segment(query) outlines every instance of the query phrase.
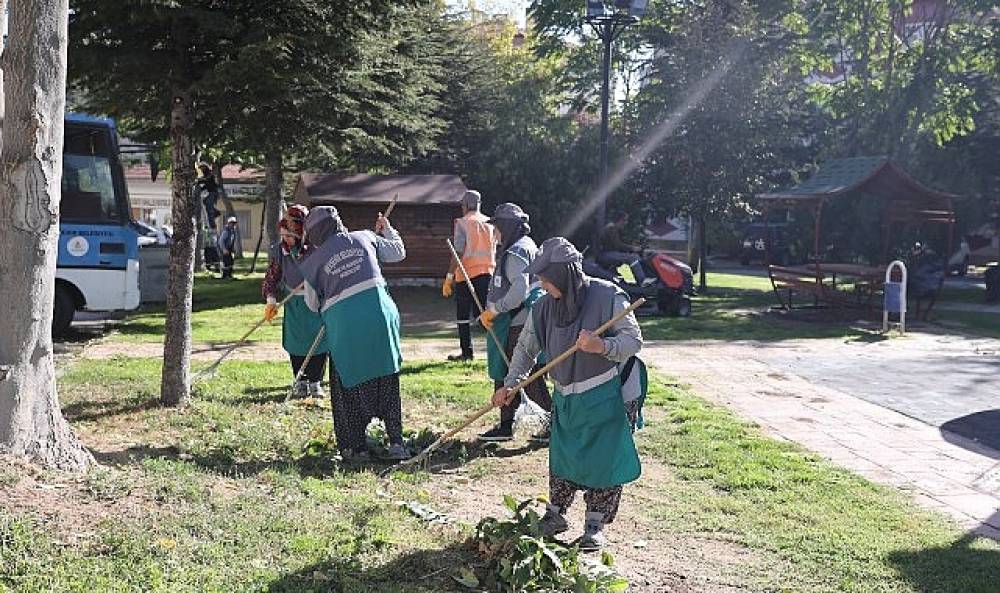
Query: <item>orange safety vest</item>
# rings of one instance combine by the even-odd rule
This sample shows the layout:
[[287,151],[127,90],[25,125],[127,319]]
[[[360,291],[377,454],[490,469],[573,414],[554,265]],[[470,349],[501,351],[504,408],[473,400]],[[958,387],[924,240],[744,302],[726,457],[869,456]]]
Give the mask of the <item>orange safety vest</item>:
[[[454,221],[456,226],[461,226],[465,235],[465,248],[461,255],[462,263],[469,275],[473,278],[485,274],[492,275],[495,269],[496,232],[494,227],[488,223],[488,217],[477,211],[473,211]],[[465,279],[460,268],[456,272],[456,280],[462,283]]]

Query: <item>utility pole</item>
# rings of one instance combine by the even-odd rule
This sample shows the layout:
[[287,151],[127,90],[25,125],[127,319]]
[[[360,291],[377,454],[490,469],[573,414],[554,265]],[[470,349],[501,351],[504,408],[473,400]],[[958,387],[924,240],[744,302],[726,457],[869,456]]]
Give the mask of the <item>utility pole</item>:
[[[610,134],[609,129],[611,63],[613,42],[627,27],[638,22],[639,18],[645,14],[648,0],[617,0],[607,3],[601,0],[588,0],[586,22],[595,30],[603,45],[602,73],[600,159],[598,185],[603,186],[608,180]],[[598,205],[595,214],[595,221],[599,232],[603,229],[606,221],[606,199],[602,199]]]

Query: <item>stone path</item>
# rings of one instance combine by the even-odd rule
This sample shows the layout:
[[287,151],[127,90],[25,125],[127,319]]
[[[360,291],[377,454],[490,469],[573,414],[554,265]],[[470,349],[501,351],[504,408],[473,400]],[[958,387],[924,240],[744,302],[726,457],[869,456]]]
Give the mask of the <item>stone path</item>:
[[[770,435],[793,441],[873,481],[910,491],[919,504],[951,515],[962,527],[1000,539],[1000,451],[938,428],[932,424],[863,399],[865,370],[845,368],[836,372],[854,377],[849,391],[796,374],[788,360],[824,360],[823,350],[839,350],[841,342],[826,340],[785,342],[780,345],[751,343],[671,342],[648,343],[643,356],[660,370],[692,386],[697,394],[729,407],[740,416],[758,423]],[[926,388],[933,392],[936,385],[948,386],[963,369],[959,365],[948,375],[942,366],[938,374],[925,377]],[[817,367],[802,365],[808,374],[822,371],[822,364]],[[907,348],[905,340],[897,348]]]

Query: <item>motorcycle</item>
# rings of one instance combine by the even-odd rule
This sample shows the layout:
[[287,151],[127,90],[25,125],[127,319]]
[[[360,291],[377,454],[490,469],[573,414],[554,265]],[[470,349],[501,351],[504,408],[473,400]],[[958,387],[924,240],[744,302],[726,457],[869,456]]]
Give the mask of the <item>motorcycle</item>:
[[[627,278],[609,266],[603,265],[592,255],[585,257],[583,263],[584,270],[588,275],[611,281],[627,293],[631,301],[643,296],[647,302],[637,311],[638,315],[648,316],[657,315],[677,317],[687,317],[691,315],[692,309],[691,296],[695,295],[692,269],[686,264],[664,253],[648,251],[640,255],[635,263],[631,264],[633,280]],[[644,279],[642,283],[636,282],[633,278],[641,276],[633,270],[638,266]]]

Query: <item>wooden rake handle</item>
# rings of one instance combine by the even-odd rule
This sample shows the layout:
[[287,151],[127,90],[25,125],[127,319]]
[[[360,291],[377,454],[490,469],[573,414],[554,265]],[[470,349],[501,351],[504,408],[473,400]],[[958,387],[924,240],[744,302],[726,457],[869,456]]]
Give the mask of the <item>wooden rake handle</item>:
[[[246,342],[250,335],[265,323],[265,319],[260,319],[235,343],[226,350],[213,364],[198,372],[192,379],[192,383],[214,372],[218,367],[229,355]],[[279,309],[283,306],[294,296],[300,293],[304,287],[305,283],[302,283],[276,304]]]
[[[495,407],[490,403],[477,410],[474,414],[470,416],[459,426],[447,432],[439,438],[418,455],[396,466],[400,468],[420,463],[445,442],[475,422]],[[514,391],[519,391],[547,373],[553,368],[574,354],[580,349],[575,343],[571,348],[561,354],[510,389]],[[627,308],[616,315],[593,331],[594,335],[600,336],[623,318],[632,313],[646,302],[644,298],[639,298]]]

